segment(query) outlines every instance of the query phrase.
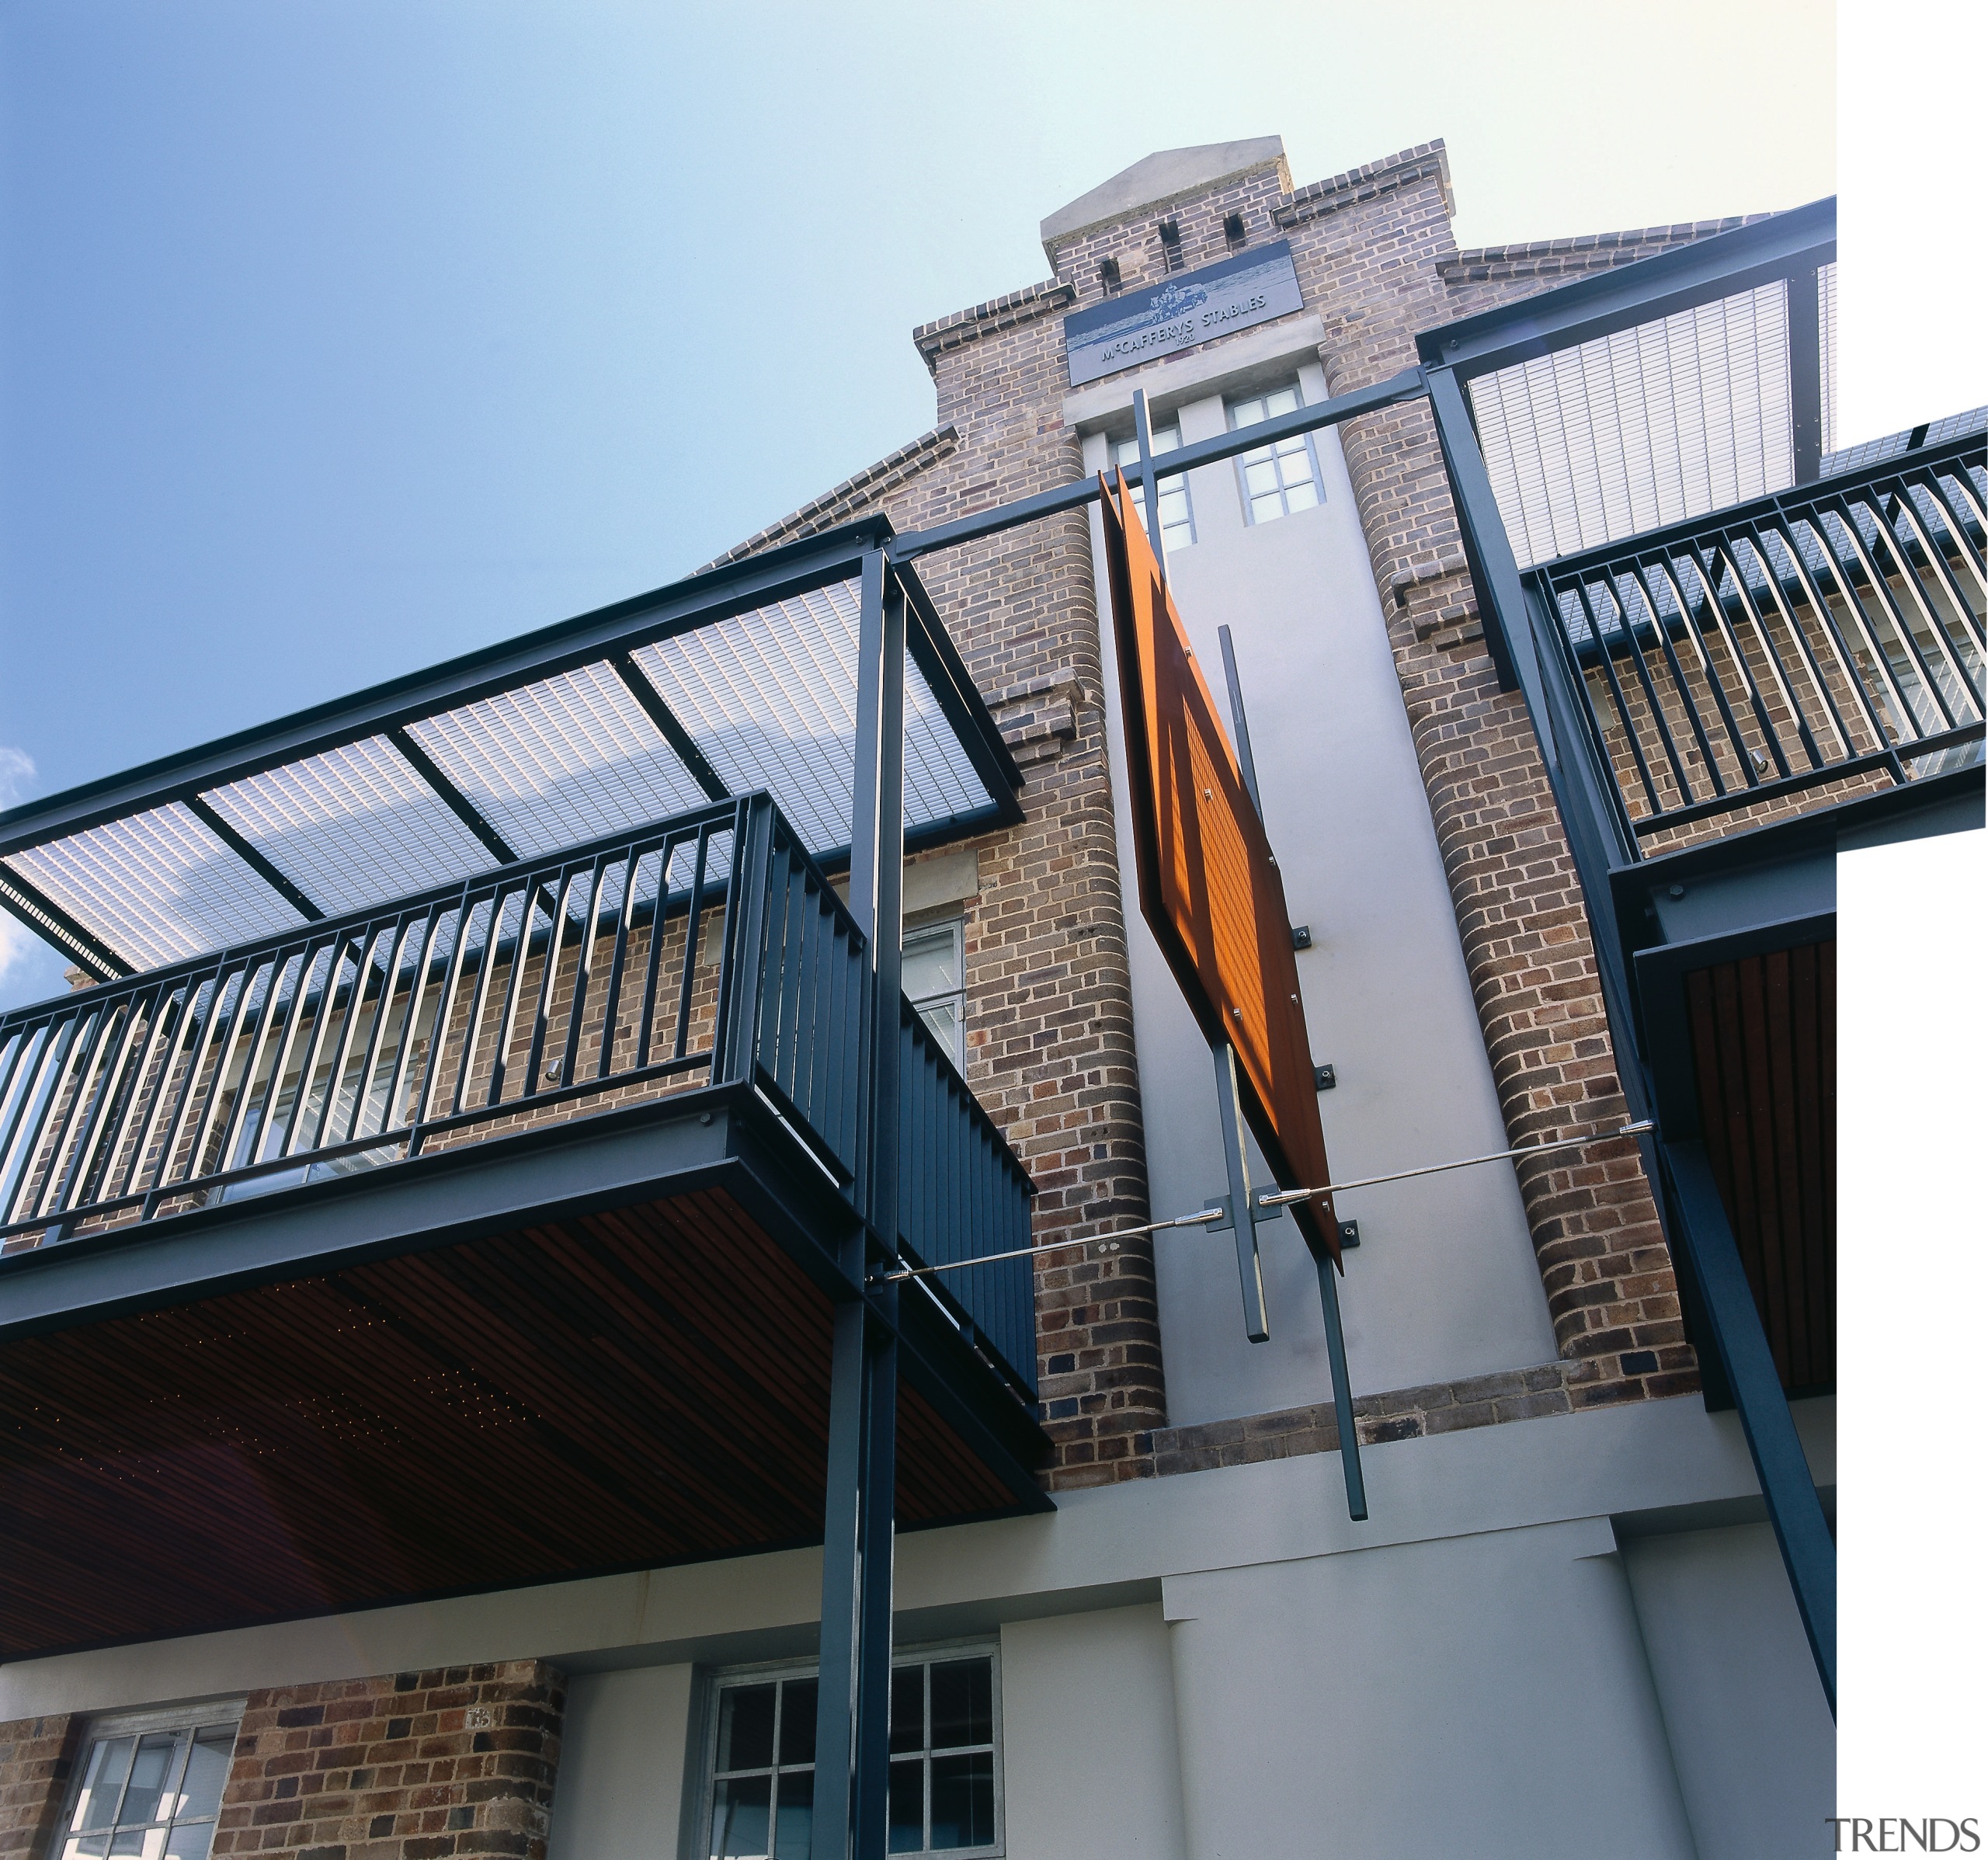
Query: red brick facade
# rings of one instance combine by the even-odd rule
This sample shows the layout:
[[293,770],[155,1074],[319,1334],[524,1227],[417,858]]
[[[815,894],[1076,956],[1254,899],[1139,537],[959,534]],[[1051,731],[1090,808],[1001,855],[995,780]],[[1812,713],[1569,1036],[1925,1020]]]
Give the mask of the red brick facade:
[[[1041,1185],[1039,1232],[1140,1218],[1145,1193],[1121,889],[1113,848],[1099,674],[1100,645],[1086,527],[1075,517],[1034,526],[920,565],[1027,773],[1027,825],[981,843],[982,895],[968,915],[969,1079]],[[1414,363],[1417,331],[1740,224],[1734,220],[1466,252],[1455,247],[1445,150],[1437,142],[1296,189],[1281,158],[1055,242],[1055,277],[919,328],[913,339],[935,377],[935,431],[742,546],[740,554],[881,507],[901,528],[924,527],[1076,478],[1080,447],[1063,424],[1062,315],[1102,299],[1105,259],[1128,289],[1165,275],[1161,223],[1171,224],[1189,269],[1227,255],[1232,216],[1253,242],[1288,238],[1307,307],[1325,325],[1319,357],[1335,393],[1379,381]],[[1343,428],[1341,433],[1503,1111],[1514,1143],[1604,1131],[1625,1120],[1578,888],[1531,729],[1517,696],[1500,693],[1477,620],[1432,422],[1419,402]],[[1619,1142],[1559,1156],[1521,1170],[1522,1189],[1563,1368],[1553,1396],[1573,1407],[1683,1392],[1697,1386],[1668,1257],[1634,1147]],[[1057,1486],[1149,1475],[1168,1455],[1150,1248],[1136,1241],[1110,1259],[1051,1253],[1037,1275],[1041,1368]]]
[[537,1662],[520,1662],[426,1671],[289,1688],[249,1695],[221,1807],[215,1856],[281,1856],[290,1860],[544,1860],[565,1701],[563,1676]]
[[54,1715],[0,1724],[0,1860],[42,1860],[49,1851],[65,1796],[82,1726],[79,1720],[66,1715]]

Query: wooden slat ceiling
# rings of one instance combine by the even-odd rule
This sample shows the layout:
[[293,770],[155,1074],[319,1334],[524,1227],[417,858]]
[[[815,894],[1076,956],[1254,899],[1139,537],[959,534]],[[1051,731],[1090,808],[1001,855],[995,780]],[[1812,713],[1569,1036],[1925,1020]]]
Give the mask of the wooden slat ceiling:
[[1823,1390],[1835,1382],[1836,1249],[1835,958],[1833,940],[1712,966],[1687,975],[1685,983],[1705,1145],[1784,1386],[1789,1392]]
[[[300,1615],[419,1594],[519,1584],[819,1538],[822,1515],[830,1357],[829,1302],[728,1194],[712,1190],[9,1344],[0,1357],[0,1657]],[[909,1525],[1012,1507],[1013,1497],[923,1398],[907,1385],[900,1398],[898,1519]]]

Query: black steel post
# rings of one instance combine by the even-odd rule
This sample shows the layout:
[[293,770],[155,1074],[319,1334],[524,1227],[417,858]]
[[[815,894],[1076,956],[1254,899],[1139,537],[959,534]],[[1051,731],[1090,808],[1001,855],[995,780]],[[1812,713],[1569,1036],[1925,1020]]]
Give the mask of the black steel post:
[[1218,628],[1235,733],[1235,746],[1243,784],[1262,822],[1263,815],[1242,694],[1230,628],[1225,624]]
[[1659,1142],[1682,1215],[1677,1232],[1691,1261],[1711,1340],[1730,1389],[1830,1709],[1835,1714],[1837,1610],[1834,1542],[1789,1409],[1708,1157],[1696,1139]]
[[[881,1860],[887,1844],[896,1386],[895,1288],[882,1287],[839,1305],[836,1314],[824,1555],[821,1683],[818,1692],[812,1852],[831,1860]],[[874,983],[867,1155],[860,1179],[859,1215],[844,1241],[843,1273],[853,1284],[867,1278],[872,1235],[895,1252],[898,1225],[903,791],[902,732],[905,600],[874,550],[863,564],[850,876],[850,909],[870,940]]]
[[1246,1336],[1252,1344],[1266,1342],[1269,1337],[1259,1247],[1256,1232],[1259,1214],[1248,1173],[1246,1137],[1236,1075],[1236,1061],[1232,1045],[1225,1039],[1218,1043],[1214,1055],[1218,1111],[1229,1188],[1226,1204],[1233,1230],[1242,1292]]
[[1823,384],[1821,371],[1819,278],[1818,270],[1812,267],[1792,273],[1786,281],[1790,400],[1795,483],[1799,485],[1816,482],[1820,477],[1823,453]]
[[1151,438],[1151,428],[1145,390],[1138,388],[1133,394],[1133,407],[1138,454],[1138,471],[1149,542],[1159,567],[1162,587],[1166,585],[1166,554],[1159,509],[1159,488]]

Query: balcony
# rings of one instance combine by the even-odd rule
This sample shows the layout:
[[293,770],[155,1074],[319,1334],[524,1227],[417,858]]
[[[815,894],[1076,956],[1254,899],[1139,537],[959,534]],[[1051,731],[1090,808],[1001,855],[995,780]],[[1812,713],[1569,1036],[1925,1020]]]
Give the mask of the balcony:
[[1738,1410],[1826,1688],[1834,1700],[1833,1546],[1786,1403],[1835,1385],[1835,857],[1837,847],[1982,824],[1987,409],[1833,455],[1829,452],[1835,203],[1824,200],[1427,333],[1420,339],[1425,377],[1487,638],[1504,688],[1522,694],[1580,878],[1622,1090],[1635,1116],[1654,1126],[1643,1144],[1709,1406]]
[[[121,975],[0,1018],[0,1523],[10,1580],[0,1599],[0,1658],[818,1540],[841,1483],[832,1466],[843,1312],[857,1311],[866,1357],[890,1361],[891,1494],[901,1527],[1040,1507],[1032,1269],[1015,1257],[877,1290],[876,1267],[937,1265],[1029,1245],[1028,1177],[896,985],[895,946],[862,921],[894,924],[905,836],[946,839],[1013,812],[998,738],[909,574],[886,574],[875,524],[693,582],[347,705],[9,818],[0,878],[75,953]],[[428,742],[436,784],[536,725],[537,764],[583,775],[532,787],[541,843],[605,812],[638,822],[522,858],[488,853],[440,882],[330,915],[318,897],[408,870],[443,809],[431,792],[369,812],[331,777],[369,741]],[[617,662],[626,701],[598,706],[623,734],[589,763],[551,737],[547,686]],[[627,679],[657,640],[686,641],[735,708],[690,710],[683,685]],[[764,668],[791,662],[825,588],[850,621],[817,629],[812,690],[797,694]],[[672,750],[721,795],[645,820]],[[238,795],[257,781],[290,798],[282,829],[249,836]],[[232,826],[196,872],[169,859],[191,836],[172,811]],[[210,934],[217,922],[259,931],[143,968],[130,958]],[[492,825],[493,782],[468,809],[509,853],[523,806]],[[818,704],[830,726],[797,755],[792,715]],[[851,902],[827,874],[848,860]]]

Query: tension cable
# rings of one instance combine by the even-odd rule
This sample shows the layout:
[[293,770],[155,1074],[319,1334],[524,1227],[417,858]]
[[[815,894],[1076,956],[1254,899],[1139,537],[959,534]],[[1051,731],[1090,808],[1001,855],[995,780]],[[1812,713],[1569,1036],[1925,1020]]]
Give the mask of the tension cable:
[[[1376,1186],[1451,1170],[1642,1135],[1656,1129],[1655,1120],[1645,1119],[1610,1131],[1558,1139],[1316,1188],[1266,1192],[1253,1198],[1259,1208],[1275,1208],[1322,1195]],[[1229,1219],[1226,1209],[1214,1206],[1181,1216],[1086,1236],[1068,1236],[1027,1246],[960,1260],[893,1271],[878,1275],[874,1283],[895,1283],[1077,1246],[1129,1239],[1172,1229],[1206,1226]]]

